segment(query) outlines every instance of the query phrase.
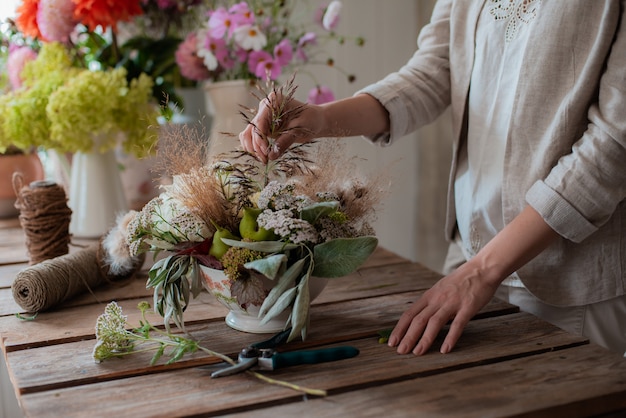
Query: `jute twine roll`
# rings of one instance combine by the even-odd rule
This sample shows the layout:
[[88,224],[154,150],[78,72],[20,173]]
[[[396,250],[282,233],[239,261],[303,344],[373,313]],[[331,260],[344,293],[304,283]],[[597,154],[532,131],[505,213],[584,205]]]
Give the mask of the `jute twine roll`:
[[134,260],[133,268],[122,275],[114,275],[108,274],[108,269],[102,262],[102,252],[101,241],[76,252],[40,262],[19,272],[12,285],[12,295],[17,304],[29,312],[40,312],[54,307],[82,293],[88,291],[93,294],[92,290],[103,284],[126,285],[142,265],[146,255],[138,257]]
[[55,183],[47,181],[37,181],[25,186],[21,172],[14,172],[12,180],[15,193],[17,197],[15,207],[20,210],[19,220],[25,235],[25,241],[31,265],[56,257],[67,254],[70,240],[69,227],[72,212],[66,204],[67,199],[64,189]]

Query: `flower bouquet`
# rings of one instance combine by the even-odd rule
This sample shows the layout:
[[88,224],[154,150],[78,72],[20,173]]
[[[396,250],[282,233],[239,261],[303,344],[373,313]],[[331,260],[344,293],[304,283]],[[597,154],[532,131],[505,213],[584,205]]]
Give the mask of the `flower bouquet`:
[[[336,0],[326,6],[315,10],[312,17],[302,15],[305,3],[292,0],[247,1],[215,0],[209,2],[207,18],[199,29],[190,33],[177,49],[176,60],[182,75],[192,80],[216,82],[230,80],[276,80],[287,70],[292,71],[319,65],[345,72],[348,82],[353,82],[356,76],[348,74],[335,65],[335,61],[322,46],[331,41],[343,45],[350,39],[337,33],[342,3]],[[311,71],[305,71],[317,84],[309,93],[309,102],[319,104],[333,100],[334,96],[330,88],[319,84]],[[365,42],[361,36],[352,39],[355,45],[362,46]]]
[[[266,322],[291,309],[280,328],[292,328],[290,340],[300,335],[305,339],[309,322],[310,284],[315,277],[332,278],[344,276],[356,270],[377,247],[377,239],[370,224],[374,216],[374,208],[383,194],[382,177],[357,178],[353,159],[346,157],[339,142],[335,140],[292,146],[280,159],[263,164],[248,152],[237,150],[215,157],[211,164],[205,165],[203,142],[193,137],[191,130],[181,127],[170,131],[171,136],[159,150],[165,168],[174,179],[173,184],[137,212],[130,212],[125,219],[127,244],[131,255],[146,252],[167,252],[167,256],[156,261],[150,270],[147,286],[154,289],[154,308],[163,316],[166,328],[172,322],[184,329],[183,313],[192,297],[197,297],[204,285],[222,301]],[[274,100],[275,112],[272,117],[276,122],[295,116]],[[273,96],[291,100],[295,88],[290,86],[287,92],[275,89]],[[216,270],[224,273],[225,279],[204,284]]]

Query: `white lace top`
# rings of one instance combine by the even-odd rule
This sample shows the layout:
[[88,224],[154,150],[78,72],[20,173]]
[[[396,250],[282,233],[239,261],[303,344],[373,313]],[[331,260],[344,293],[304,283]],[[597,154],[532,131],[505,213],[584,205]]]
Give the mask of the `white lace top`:
[[[455,196],[458,227],[463,244],[462,248],[466,258],[471,258],[504,227],[501,190],[503,175],[503,164],[507,145],[511,112],[517,88],[521,65],[526,49],[528,35],[540,4],[540,0],[490,0],[485,3],[477,25],[475,60],[471,77],[468,107],[469,111],[467,145],[461,149],[455,187]],[[516,274],[506,280],[506,284],[522,286],[521,282]]]

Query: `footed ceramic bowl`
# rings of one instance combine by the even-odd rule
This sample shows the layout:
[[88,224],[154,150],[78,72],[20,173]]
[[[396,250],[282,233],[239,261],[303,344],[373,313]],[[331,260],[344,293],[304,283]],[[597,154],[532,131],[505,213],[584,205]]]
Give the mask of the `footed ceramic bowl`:
[[[249,305],[244,309],[230,292],[230,280],[226,275],[223,270],[213,269],[200,264],[200,269],[202,276],[204,287],[221,303],[230,310],[225,319],[226,324],[232,328],[240,331],[252,333],[275,333],[284,329],[287,320],[292,310],[288,308],[280,314],[265,323],[261,324],[261,318],[257,317],[261,306]],[[310,298],[311,302],[319,295],[328,283],[328,278],[311,277],[309,281]],[[266,292],[267,294],[275,283],[268,279],[263,279]]]

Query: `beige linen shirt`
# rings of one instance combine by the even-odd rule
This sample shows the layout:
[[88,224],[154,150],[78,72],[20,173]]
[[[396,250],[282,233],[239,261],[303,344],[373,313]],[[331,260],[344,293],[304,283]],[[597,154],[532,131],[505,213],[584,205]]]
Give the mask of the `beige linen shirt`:
[[[562,306],[582,305],[624,295],[626,284],[626,0],[542,0],[541,9],[528,40],[517,83],[506,144],[502,189],[502,210],[505,225],[517,216],[526,205],[531,205],[562,238],[517,272],[527,289],[546,303]],[[397,72],[360,91],[378,99],[389,110],[391,131],[370,139],[383,146],[435,120],[447,107],[451,105],[454,140],[447,215],[446,233],[451,239],[456,222],[453,186],[457,174],[458,152],[466,140],[467,100],[474,59],[474,38],[479,15],[486,0],[440,0],[436,5],[429,25],[425,26],[418,39],[418,49],[409,62]]]

